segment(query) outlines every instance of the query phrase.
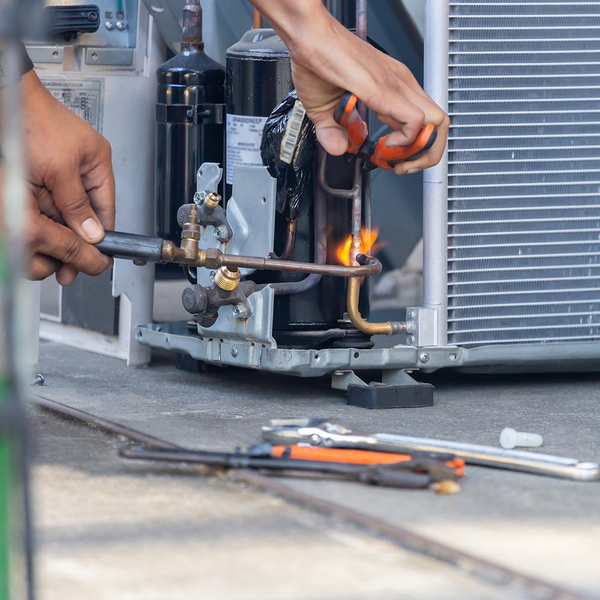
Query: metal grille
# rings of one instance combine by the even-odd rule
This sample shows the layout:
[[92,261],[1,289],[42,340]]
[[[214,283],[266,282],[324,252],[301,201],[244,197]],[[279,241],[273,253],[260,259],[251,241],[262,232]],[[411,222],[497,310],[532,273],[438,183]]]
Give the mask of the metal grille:
[[450,343],[470,347],[484,344],[600,340],[600,1],[554,1],[450,0],[449,110],[452,122],[449,143],[449,202],[448,322]]

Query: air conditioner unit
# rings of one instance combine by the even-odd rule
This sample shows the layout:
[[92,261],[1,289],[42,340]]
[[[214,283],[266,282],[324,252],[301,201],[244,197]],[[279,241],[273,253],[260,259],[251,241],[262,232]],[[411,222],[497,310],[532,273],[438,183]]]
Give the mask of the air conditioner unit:
[[427,0],[425,68],[426,91],[451,115],[448,152],[442,164],[425,172],[424,221],[424,307],[412,309],[418,329],[410,341],[418,346],[455,346],[460,350],[452,361],[463,366],[505,367],[514,370],[596,370],[600,367],[600,44],[600,4],[596,2]]

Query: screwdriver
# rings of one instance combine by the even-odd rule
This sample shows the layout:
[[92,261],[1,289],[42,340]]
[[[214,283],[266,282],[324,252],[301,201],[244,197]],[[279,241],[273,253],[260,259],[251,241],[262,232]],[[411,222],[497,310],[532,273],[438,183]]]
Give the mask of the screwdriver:
[[411,145],[398,147],[388,147],[386,142],[389,134],[375,141],[368,138],[368,128],[366,122],[361,117],[357,109],[358,97],[350,92],[345,92],[339,102],[334,115],[336,122],[346,129],[349,139],[348,153],[356,155],[365,161],[364,171],[369,171],[378,167],[387,170],[391,170],[399,163],[417,159],[430,149],[437,139],[437,130],[433,124],[429,124],[424,127]]
[[454,470],[456,476],[461,477],[464,473],[465,461],[448,454],[435,456],[420,453],[410,454],[403,454],[351,449],[321,448],[309,446],[293,445],[292,446],[259,444],[248,451],[254,455],[266,454],[273,457],[315,461],[336,462],[348,464],[367,465],[374,465],[393,464],[412,461],[421,458],[435,459]]

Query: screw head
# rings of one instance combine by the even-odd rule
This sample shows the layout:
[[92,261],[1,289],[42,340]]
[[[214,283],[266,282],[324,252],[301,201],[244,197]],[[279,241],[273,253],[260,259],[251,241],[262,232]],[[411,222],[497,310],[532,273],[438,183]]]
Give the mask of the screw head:
[[105,28],[109,31],[113,31],[115,28],[115,23],[111,21],[106,21],[105,26]]
[[410,344],[414,344],[415,342],[415,337],[411,335],[407,337],[407,343]]
[[231,353],[232,357],[236,358],[238,356],[239,352],[238,348],[237,347],[233,347],[231,350]]
[[120,31],[124,31],[127,27],[127,23],[126,23],[123,21],[118,21],[116,24],[116,28]]
[[430,356],[429,353],[425,352],[422,352],[419,356],[419,360],[424,363],[426,363],[430,360]]
[[215,227],[214,235],[215,239],[220,242],[224,242],[228,240],[229,238],[229,234],[228,230],[226,226],[220,226],[216,228]]

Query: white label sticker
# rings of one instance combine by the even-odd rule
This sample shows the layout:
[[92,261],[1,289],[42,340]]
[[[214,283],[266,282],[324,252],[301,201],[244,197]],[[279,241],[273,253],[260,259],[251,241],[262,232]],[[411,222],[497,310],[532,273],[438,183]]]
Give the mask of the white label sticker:
[[298,142],[299,137],[306,112],[300,100],[297,100],[293,109],[281,143],[280,156],[280,160],[288,164],[291,164]]
[[44,85],[61,103],[90,124],[98,133],[102,133],[103,125],[104,99],[104,79],[99,79],[53,78],[42,77],[41,80]]
[[256,117],[227,114],[227,184],[233,184],[233,173],[235,168],[239,166],[263,166],[260,150],[263,132],[268,117]]

